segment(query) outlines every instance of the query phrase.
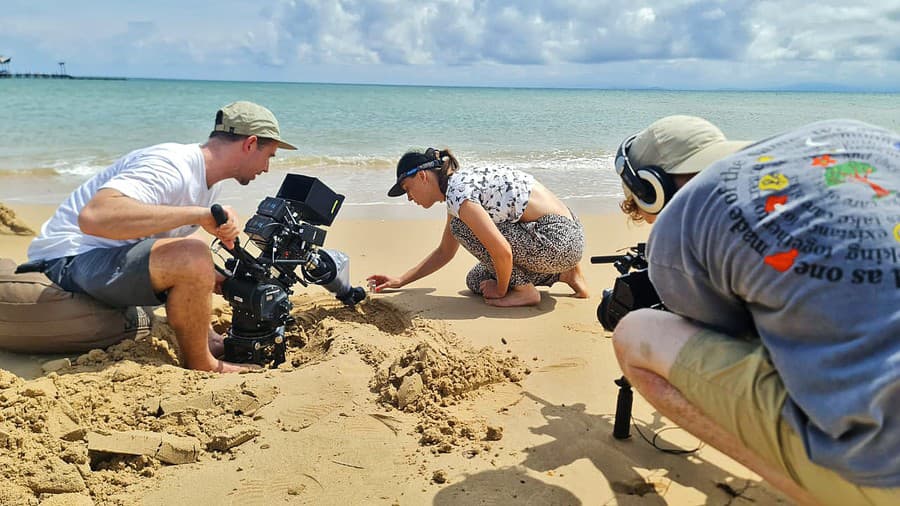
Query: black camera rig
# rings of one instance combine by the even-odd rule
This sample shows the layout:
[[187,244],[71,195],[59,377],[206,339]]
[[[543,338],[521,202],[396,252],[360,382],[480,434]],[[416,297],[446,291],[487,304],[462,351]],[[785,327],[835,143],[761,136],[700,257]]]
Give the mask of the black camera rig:
[[[232,322],[224,339],[225,361],[276,366],[285,361],[285,328],[294,324],[289,296],[295,283],[322,285],[346,305],[353,305],[366,298],[364,288],[351,286],[349,282],[349,259],[343,252],[322,248],[326,233],[319,225],[331,225],[344,199],[316,178],[288,173],[275,197],[267,197],[259,204],[255,215],[247,221],[244,231],[250,240],[261,252],[255,257],[236,239],[233,248],[227,250],[232,258],[226,259],[224,267],[215,266],[225,279],[222,285],[222,295],[232,307]],[[220,225],[227,221],[227,214],[216,203],[210,210]]]
[[[597,318],[605,330],[612,332],[621,319],[630,311],[642,308],[664,309],[660,299],[649,278],[647,261],[645,255],[646,243],[639,243],[623,255],[595,256],[590,258],[591,263],[612,263],[620,274],[616,279],[612,290],[608,289],[603,291],[601,301],[597,309]],[[630,383],[624,375],[614,382],[619,388],[614,423],[613,436],[618,439],[626,439],[630,437],[630,424],[633,395]]]
[[601,302],[597,309],[597,318],[606,331],[612,331],[624,315],[635,309],[646,308],[662,308],[660,298],[650,281],[647,269],[648,265],[645,255],[646,243],[639,243],[635,246],[630,247],[628,252],[622,255],[600,256],[593,256],[590,260],[592,264],[601,263],[612,263],[620,274],[616,279],[612,290],[607,289],[603,291]]

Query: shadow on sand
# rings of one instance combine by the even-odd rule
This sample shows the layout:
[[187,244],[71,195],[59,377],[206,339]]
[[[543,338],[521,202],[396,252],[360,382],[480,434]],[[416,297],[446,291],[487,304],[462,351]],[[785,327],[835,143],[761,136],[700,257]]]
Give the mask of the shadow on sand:
[[535,306],[507,308],[495,307],[485,304],[481,296],[473,294],[470,290],[462,290],[458,292],[461,297],[454,297],[442,295],[431,295],[436,290],[429,288],[391,290],[384,293],[397,293],[390,301],[399,307],[422,306],[424,302],[428,307],[439,308],[440,312],[439,318],[443,320],[469,320],[480,317],[487,317],[501,319],[522,319],[534,317],[538,315],[552,312],[557,305],[556,296],[550,294],[546,291],[541,290],[541,301]]
[[[625,441],[612,438],[613,416],[605,414],[589,414],[582,403],[567,406],[555,405],[526,391],[525,396],[539,404],[547,424],[531,429],[534,434],[551,437],[551,441],[525,449],[526,455],[520,466],[476,473],[440,491],[434,501],[434,505],[473,504],[529,504],[580,505],[583,501],[564,488],[543,482],[528,475],[529,470],[544,474],[582,459],[588,459],[607,480],[613,495],[591,497],[588,502],[592,504],[629,504],[656,505],[671,504],[664,496],[672,485],[695,490],[706,499],[701,504],[727,505],[742,504],[789,504],[785,499],[759,482],[737,477],[698,455],[676,455],[664,453],[643,441],[633,428],[633,437]],[[668,426],[656,415],[650,424],[639,423],[640,428],[647,436]],[[654,474],[645,478],[635,469],[665,469],[669,472]],[[655,440],[660,447],[676,449],[680,447],[660,436]]]
[[527,475],[525,469],[515,468],[508,468],[481,472],[469,476],[463,481],[441,489],[435,497],[433,504],[437,506],[479,505],[578,505],[583,504],[571,492],[559,486],[549,484]]

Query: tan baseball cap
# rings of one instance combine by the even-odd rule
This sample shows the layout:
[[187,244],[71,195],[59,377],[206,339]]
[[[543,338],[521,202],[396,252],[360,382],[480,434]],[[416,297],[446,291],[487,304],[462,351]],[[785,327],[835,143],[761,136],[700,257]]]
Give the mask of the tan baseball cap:
[[728,141],[718,127],[706,120],[695,116],[673,115],[658,120],[635,136],[628,150],[628,157],[635,168],[651,165],[660,167],[669,174],[693,174],[701,171],[713,163],[742,149],[752,143],[748,141]]
[[281,138],[279,125],[273,113],[268,109],[252,102],[244,101],[237,101],[222,107],[217,113],[214,127],[214,131],[221,131],[239,135],[263,137],[276,140],[279,148],[296,151],[296,147],[288,143]]

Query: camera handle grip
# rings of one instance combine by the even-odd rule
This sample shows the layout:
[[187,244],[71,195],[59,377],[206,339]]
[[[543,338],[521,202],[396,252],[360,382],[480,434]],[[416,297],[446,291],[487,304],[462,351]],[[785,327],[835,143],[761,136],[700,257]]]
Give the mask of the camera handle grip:
[[215,220],[217,225],[220,226],[226,223],[228,218],[224,210],[220,204],[216,203],[211,206],[210,210]]
[[[225,224],[228,220],[227,214],[224,209],[220,204],[216,203],[211,206],[210,210],[218,226]],[[240,245],[238,237],[234,239],[234,250],[238,250]]]

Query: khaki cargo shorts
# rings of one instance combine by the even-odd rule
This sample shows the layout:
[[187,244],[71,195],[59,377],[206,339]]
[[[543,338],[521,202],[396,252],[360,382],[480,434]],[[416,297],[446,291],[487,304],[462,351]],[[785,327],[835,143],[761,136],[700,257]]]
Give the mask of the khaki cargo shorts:
[[900,505],[900,488],[882,488],[862,487],[849,482],[833,471],[813,463],[808,458],[801,439],[782,417],[781,412],[786,396],[785,388],[762,346],[757,342],[747,342],[704,329],[689,340],[680,352],[670,372],[669,380],[686,398],[763,459],[799,484],[823,504],[839,506],[854,505]]

